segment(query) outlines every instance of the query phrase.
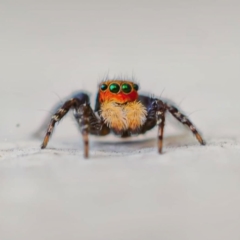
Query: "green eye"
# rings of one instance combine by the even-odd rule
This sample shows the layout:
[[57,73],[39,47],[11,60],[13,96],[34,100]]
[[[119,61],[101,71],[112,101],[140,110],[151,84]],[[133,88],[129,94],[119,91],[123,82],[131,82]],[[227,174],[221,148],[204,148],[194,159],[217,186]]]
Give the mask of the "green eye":
[[136,84],[133,85],[134,90],[138,91],[139,90],[139,86]]
[[108,86],[106,84],[102,84],[100,88],[101,88],[102,91],[105,91],[106,90]]
[[120,86],[118,84],[114,83],[110,85],[109,88],[112,93],[118,93],[120,89]]
[[131,85],[124,83],[122,86],[122,91],[125,93],[130,93],[132,89]]

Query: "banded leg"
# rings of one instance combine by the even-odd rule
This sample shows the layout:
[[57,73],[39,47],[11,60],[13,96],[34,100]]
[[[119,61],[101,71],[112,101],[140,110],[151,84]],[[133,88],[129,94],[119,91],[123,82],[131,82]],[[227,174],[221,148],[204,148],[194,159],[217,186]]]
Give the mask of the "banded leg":
[[89,104],[85,104],[76,109],[75,108],[74,114],[75,118],[77,121],[80,127],[80,130],[83,138],[84,150],[84,157],[87,158],[88,158],[89,150],[89,133],[90,123],[89,114],[91,111],[90,105]]
[[155,126],[158,125],[158,152],[161,153],[162,153],[163,140],[163,136],[165,121],[165,114],[166,110],[165,105],[161,100],[154,98],[149,97],[147,96],[141,95],[140,94],[139,99],[144,106],[146,107],[147,111],[147,119],[141,130],[141,133],[145,133],[147,131],[151,129]]
[[152,106],[155,112],[157,122],[156,123],[158,126],[158,151],[161,155],[162,151],[163,141],[163,136],[165,121],[165,113],[166,111],[164,103],[161,100],[157,99],[152,99]]
[[158,121],[157,119],[158,129],[158,151],[161,155],[162,151],[163,141],[163,136],[165,121],[165,111],[163,112],[159,112],[160,114],[157,113],[157,117]]
[[74,95],[74,97],[63,104],[52,117],[49,125],[47,129],[47,132],[43,141],[41,148],[45,148],[47,146],[49,139],[52,134],[55,124],[61,120],[67,113],[71,108],[75,110],[75,111],[74,115],[80,126],[80,129],[83,136],[84,146],[84,155],[87,159],[88,155],[89,144],[88,141],[88,133],[90,128],[97,132],[100,128],[99,121],[97,117],[95,115],[89,104],[89,99],[88,95],[82,92],[77,93],[79,94]]
[[176,108],[174,106],[167,104],[166,103],[166,108],[177,120],[183,124],[188,126],[197,139],[201,145],[205,145],[205,143],[201,136],[198,132],[196,128],[189,119]]
[[61,120],[71,108],[77,108],[75,107],[79,104],[79,100],[75,98],[74,98],[65,102],[62,107],[60,107],[57,111],[52,117],[45,136],[43,142],[41,146],[42,149],[46,147],[48,143],[50,136],[51,136],[54,129],[55,124]]
[[98,119],[91,108],[89,104],[88,105],[87,103],[80,106],[76,109],[74,111],[74,116],[79,125],[81,133],[83,137],[84,151],[84,157],[87,158],[88,158],[89,154],[89,133],[94,133],[96,134],[100,132],[101,130],[102,125],[101,124],[100,119]]

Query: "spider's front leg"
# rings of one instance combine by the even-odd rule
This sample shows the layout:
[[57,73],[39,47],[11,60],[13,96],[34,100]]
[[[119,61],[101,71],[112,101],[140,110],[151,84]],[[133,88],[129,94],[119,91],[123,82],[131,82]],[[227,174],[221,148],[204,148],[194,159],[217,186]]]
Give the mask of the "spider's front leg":
[[41,148],[45,148],[47,146],[50,136],[51,136],[56,123],[60,121],[67,113],[70,109],[74,109],[74,115],[79,124],[81,132],[83,136],[84,146],[84,157],[88,158],[88,137],[89,129],[91,128],[95,130],[95,131],[99,131],[100,125],[100,123],[98,119],[91,108],[89,102],[89,98],[87,94],[83,93],[80,93],[73,98],[65,102],[57,111],[52,117],[42,144]]
[[101,131],[103,126],[103,124],[99,118],[97,117],[96,116],[89,103],[86,103],[74,109],[74,116],[79,125],[81,133],[82,133],[84,145],[84,157],[87,158],[88,158],[89,148],[89,142],[88,137],[89,133],[97,135],[101,135]]
[[163,140],[163,136],[165,121],[165,115],[166,109],[164,104],[161,100],[157,99],[154,99],[152,102],[152,111],[155,112],[156,119],[156,123],[158,126],[158,152],[161,153],[162,153]]
[[147,117],[146,121],[141,130],[141,133],[144,133],[149,130],[158,125],[158,152],[161,153],[162,153],[163,140],[163,136],[165,121],[165,116],[166,108],[164,104],[161,100],[155,98],[147,97],[149,96],[140,95],[139,98],[140,102],[146,107],[147,111]]

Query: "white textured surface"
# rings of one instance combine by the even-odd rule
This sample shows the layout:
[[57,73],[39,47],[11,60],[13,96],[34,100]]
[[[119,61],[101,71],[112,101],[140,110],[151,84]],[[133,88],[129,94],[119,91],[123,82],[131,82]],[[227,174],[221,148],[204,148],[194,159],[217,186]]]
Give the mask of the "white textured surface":
[[[1,83],[0,168],[0,240],[50,239],[118,240],[199,239],[229,239],[240,239],[240,129],[239,124],[240,34],[239,1],[167,1],[163,3],[155,1],[87,1],[48,1],[32,2],[24,0],[20,2],[11,1],[0,3],[0,79]],[[207,142],[207,146],[201,147],[188,131],[168,116],[164,142],[164,155],[157,155],[155,136],[156,129],[144,136],[128,141],[121,141],[113,136],[99,139],[91,136],[89,160],[83,160],[81,139],[74,123],[68,118],[64,119],[55,131],[47,149],[40,150],[41,139],[35,139],[31,137],[41,124],[54,104],[75,90],[82,89],[92,92],[93,102],[97,83],[109,71],[110,76],[117,74],[135,75],[144,91],[158,95],[165,89],[163,96],[179,103],[202,133]]]
[[240,196],[239,186],[240,180],[240,167],[239,160],[240,144],[236,141],[221,140],[209,142],[206,147],[192,146],[184,146],[177,148],[166,148],[163,156],[158,156],[154,147],[142,148],[139,152],[133,151],[128,147],[123,156],[124,147],[120,144],[120,149],[106,146],[102,151],[93,151],[89,160],[82,160],[82,151],[78,149],[70,149],[52,148],[45,151],[39,151],[38,143],[28,142],[10,150],[0,152],[2,156],[0,175],[1,179],[1,239],[91,239],[177,239],[238,239],[239,234],[240,212],[239,206]]

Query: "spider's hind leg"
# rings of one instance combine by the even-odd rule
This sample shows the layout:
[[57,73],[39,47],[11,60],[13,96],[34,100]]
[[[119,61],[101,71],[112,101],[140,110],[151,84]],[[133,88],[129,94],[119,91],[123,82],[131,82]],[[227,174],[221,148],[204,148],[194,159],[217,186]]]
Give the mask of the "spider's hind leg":
[[180,122],[185,125],[187,125],[192,132],[195,136],[201,145],[205,145],[205,141],[204,141],[199,133],[196,128],[188,118],[175,107],[169,104],[165,104],[167,110]]

